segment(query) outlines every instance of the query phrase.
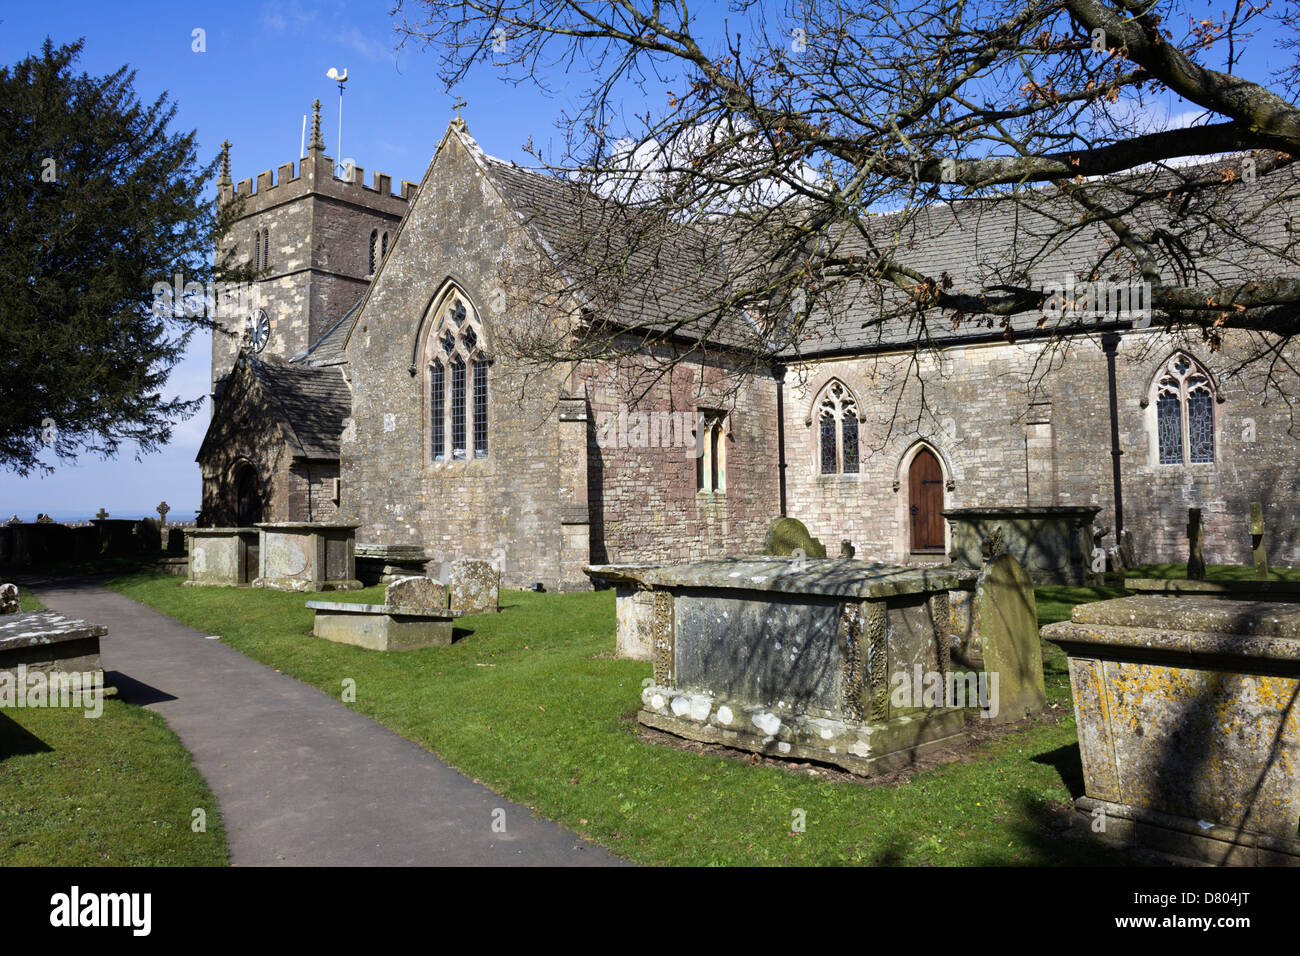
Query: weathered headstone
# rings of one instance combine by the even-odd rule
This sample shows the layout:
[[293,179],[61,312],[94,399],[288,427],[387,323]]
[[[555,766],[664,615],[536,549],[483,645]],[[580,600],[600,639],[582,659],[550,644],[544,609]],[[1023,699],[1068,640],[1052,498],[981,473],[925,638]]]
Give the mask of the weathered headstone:
[[856,548],[850,541],[842,538],[840,550],[840,557],[850,559],[854,557],[856,553]]
[[109,513],[102,506],[96,514],[95,518],[102,521],[107,519],[109,517]]
[[450,597],[452,610],[467,614],[495,612],[499,609],[499,572],[489,561],[464,559],[451,562],[450,575]]
[[1119,552],[1125,569],[1131,569],[1137,566],[1136,550],[1132,534],[1128,529],[1122,529],[1119,534]]
[[156,508],[160,519],[160,527],[166,527],[166,514],[171,510],[170,507],[164,499]]
[[394,581],[385,588],[385,605],[389,607],[401,607],[419,609],[444,609],[448,606],[446,589],[441,583],[422,576],[409,576]]
[[5,615],[18,613],[20,609],[20,600],[17,586],[11,583],[0,584],[0,615]]
[[1202,552],[1202,537],[1203,531],[1201,517],[1201,508],[1189,508],[1187,530],[1189,553],[1187,568],[1187,579],[1192,580],[1205,580],[1206,570]]
[[1250,506],[1250,532],[1252,536],[1252,546],[1256,579],[1265,580],[1269,577],[1265,540],[1265,533],[1261,502],[1252,502]]
[[1012,722],[1042,710],[1046,703],[1041,648],[1039,641],[1034,589],[1031,577],[1011,555],[1004,553],[993,558],[985,567],[977,580],[974,604],[985,672],[989,675],[991,695],[996,694],[996,711],[990,706],[988,717],[995,723]]
[[826,547],[817,539],[812,537],[803,523],[796,518],[782,517],[775,520],[769,528],[765,539],[764,554],[788,556],[797,554],[808,558],[827,558]]

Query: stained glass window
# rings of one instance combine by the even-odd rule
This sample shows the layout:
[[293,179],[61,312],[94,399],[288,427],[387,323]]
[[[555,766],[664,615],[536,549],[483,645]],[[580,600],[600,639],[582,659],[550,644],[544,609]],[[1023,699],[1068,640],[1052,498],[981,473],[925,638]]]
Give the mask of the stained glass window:
[[843,472],[850,474],[857,474],[859,469],[858,422],[856,415],[849,415],[842,422]]
[[1178,353],[1168,362],[1156,383],[1156,418],[1159,464],[1213,463],[1215,446],[1214,423],[1214,389],[1208,374],[1192,359],[1184,353]]
[[1181,464],[1183,460],[1181,407],[1177,393],[1161,392],[1157,402],[1159,452],[1161,464]]
[[819,426],[819,454],[821,474],[856,474],[859,470],[859,442],[856,400],[844,384],[836,380],[827,385],[817,406]]
[[1187,416],[1189,439],[1190,461],[1194,463],[1214,462],[1213,400],[1208,385],[1198,386],[1187,397]]
[[834,416],[828,413],[824,413],[820,421],[820,433],[821,447],[820,451],[821,469],[822,474],[835,474],[837,470],[836,439],[836,422]]

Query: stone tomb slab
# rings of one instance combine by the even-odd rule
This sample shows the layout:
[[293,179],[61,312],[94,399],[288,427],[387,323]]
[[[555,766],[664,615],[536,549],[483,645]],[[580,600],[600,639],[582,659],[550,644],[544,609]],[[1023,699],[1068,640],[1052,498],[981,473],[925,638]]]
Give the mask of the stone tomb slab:
[[227,528],[202,528],[186,529],[185,536],[188,540],[187,586],[245,586],[258,576],[258,551],[259,531],[253,527],[231,527]]
[[764,557],[710,561],[625,572],[652,593],[654,684],[643,689],[640,723],[684,737],[777,756],[821,761],[864,775],[889,771],[913,761],[918,753],[962,739],[965,715],[961,707],[925,706],[918,698],[895,703],[889,690],[901,673],[908,680],[917,669],[943,675],[949,670],[947,591],[957,585],[952,572],[908,569],[853,560]]
[[1045,626],[1042,637],[1062,646],[1068,654],[1086,793],[1075,805],[1080,814],[1104,813],[1108,822],[1106,837],[1216,863],[1300,863],[1300,617],[1293,603],[1224,600],[1220,597],[1142,595],[1076,607],[1072,621]]
[[252,582],[253,586],[292,591],[331,591],[360,589],[364,585],[355,576],[355,532],[357,525],[340,523],[310,522],[276,522],[258,524],[260,560],[261,566],[259,576]]
[[449,646],[452,642],[454,621],[461,613],[445,608],[439,609],[380,605],[309,601],[306,606],[315,611],[313,634],[323,639],[381,651],[399,651],[432,646]]
[[0,671],[14,672],[22,664],[27,671],[103,672],[100,654],[100,638],[108,635],[107,627],[69,618],[52,611],[29,611],[0,617]]
[[620,658],[649,661],[653,658],[654,592],[638,582],[634,575],[655,566],[647,564],[630,565],[600,565],[583,568],[584,573],[597,585],[611,585],[615,591],[616,619],[615,656]]

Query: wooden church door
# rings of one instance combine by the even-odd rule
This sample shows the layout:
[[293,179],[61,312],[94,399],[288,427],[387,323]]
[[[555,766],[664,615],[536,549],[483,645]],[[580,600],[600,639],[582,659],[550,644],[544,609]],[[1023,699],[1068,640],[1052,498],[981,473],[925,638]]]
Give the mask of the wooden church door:
[[945,544],[943,510],[944,502],[944,488],[942,472],[938,459],[930,450],[922,448],[914,457],[909,468],[910,551],[925,553],[943,553]]

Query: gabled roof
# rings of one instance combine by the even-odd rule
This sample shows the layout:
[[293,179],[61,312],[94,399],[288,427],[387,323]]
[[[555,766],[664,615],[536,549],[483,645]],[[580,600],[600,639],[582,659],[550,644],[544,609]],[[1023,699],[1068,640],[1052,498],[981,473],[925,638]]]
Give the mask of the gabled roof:
[[568,276],[602,320],[630,329],[671,330],[684,337],[703,337],[715,344],[740,348],[758,345],[755,330],[736,309],[717,317],[699,315],[707,303],[724,301],[728,287],[728,270],[722,240],[693,225],[649,220],[643,212],[592,192],[584,185],[524,168],[480,153],[482,167],[505,201],[535,233],[562,271],[597,258],[622,263],[616,277],[598,288],[581,287],[581,276]]
[[313,459],[338,459],[340,451],[340,438],[346,418],[351,415],[351,394],[341,369],[336,366],[320,367],[287,363],[275,360],[262,360],[249,356],[247,360],[249,370],[260,386],[265,397],[294,439],[295,455]]
[[213,414],[195,460],[203,461],[212,442],[218,441],[230,418],[241,408],[251,408],[265,413],[265,422],[281,430],[292,456],[311,459],[333,460],[338,458],[344,421],[351,413],[351,393],[340,366],[317,367],[290,363],[277,359],[263,359],[244,353],[227,379],[227,386],[220,397],[214,400]]

